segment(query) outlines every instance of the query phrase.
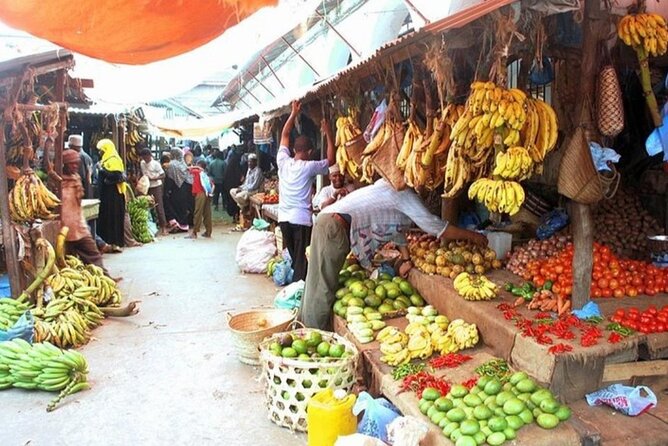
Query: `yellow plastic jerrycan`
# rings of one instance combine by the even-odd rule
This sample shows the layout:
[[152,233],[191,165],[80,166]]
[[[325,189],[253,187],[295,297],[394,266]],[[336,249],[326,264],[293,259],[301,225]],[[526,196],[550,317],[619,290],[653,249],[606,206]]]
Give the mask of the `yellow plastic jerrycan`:
[[307,408],[308,438],[308,446],[333,446],[339,436],[354,434],[357,430],[357,418],[353,415],[352,410],[357,397],[353,394],[346,395],[343,390],[332,391],[332,389],[325,389],[312,397],[308,403]]

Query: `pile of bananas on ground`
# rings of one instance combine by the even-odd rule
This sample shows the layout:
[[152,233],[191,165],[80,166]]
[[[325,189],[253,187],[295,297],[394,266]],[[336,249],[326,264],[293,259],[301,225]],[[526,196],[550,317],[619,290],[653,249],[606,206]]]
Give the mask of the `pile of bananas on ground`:
[[495,283],[491,281],[484,275],[473,275],[465,272],[458,275],[453,282],[454,287],[458,294],[466,300],[476,301],[485,300],[491,300],[497,297],[498,293],[498,288]]
[[495,166],[492,175],[497,176],[509,180],[521,181],[529,178],[533,173],[533,167],[534,163],[528,151],[524,147],[518,146],[507,148],[506,152],[500,151],[498,152],[495,159]]
[[116,306],[120,305],[122,297],[115,281],[107,276],[102,269],[95,265],[90,264],[86,265],[79,258],[72,256],[65,257],[65,266],[51,275],[46,279],[46,283],[51,287],[56,297],[68,297],[72,296],[90,301],[99,307],[112,306]]
[[347,172],[349,176],[355,179],[359,178],[361,166],[354,160],[350,158],[346,150],[346,145],[363,134],[357,123],[357,113],[351,109],[348,115],[337,118],[336,123],[336,127],[335,144],[337,148],[336,155],[336,162],[341,172],[343,173]]
[[618,33],[619,37],[627,45],[632,47],[637,50],[640,49],[646,53],[655,57],[665,54],[668,49],[668,27],[664,18],[660,14],[646,13],[631,15],[627,15],[622,18],[618,25]]
[[425,187],[429,190],[434,190],[443,184],[446,164],[451,143],[450,135],[452,128],[464,112],[464,106],[452,104],[448,104],[443,110],[440,116],[434,119],[432,133],[427,135],[428,130],[421,131],[417,123],[409,119],[405,136],[395,165],[404,171],[404,177],[407,185],[414,188]]
[[489,211],[500,213],[507,213],[512,216],[519,211],[525,198],[525,194],[521,185],[517,182],[491,179],[487,178],[482,178],[473,182],[468,191],[468,196],[471,200],[475,199],[484,205]]
[[62,347],[78,347],[86,344],[90,339],[92,329],[100,325],[105,316],[102,312],[94,303],[86,299],[91,291],[80,289],[70,296],[53,298],[45,307],[37,308],[30,310],[35,318],[34,335],[36,342],[50,342]]
[[22,339],[18,338],[13,340],[0,343],[0,389],[6,389],[12,387],[30,390],[35,389],[52,392],[60,392],[57,398],[50,402],[46,411],[52,411],[62,399],[69,395],[90,388],[87,380],[88,368],[87,361],[83,355],[73,350],[62,350],[47,342],[31,344]]
[[33,171],[20,175],[9,195],[9,202],[10,214],[13,221],[17,223],[31,223],[37,219],[52,220],[58,216],[51,211],[56,209],[61,202],[43,183]]
[[381,360],[389,365],[395,366],[408,363],[413,359],[426,359],[435,352],[442,354],[453,353],[463,349],[475,346],[479,340],[476,324],[468,324],[460,319],[451,322],[444,316],[439,314],[431,305],[423,308],[409,307],[407,317],[410,322],[404,331],[392,326],[385,327],[377,334],[376,339],[380,344],[380,348],[382,355]]
[[[488,176],[491,172],[490,166],[495,150],[504,152],[506,147],[514,148],[512,157],[521,151],[516,147],[524,147],[534,164],[531,168],[532,172],[540,171],[542,162],[546,156],[556,145],[558,133],[558,126],[556,114],[550,106],[541,100],[529,98],[519,89],[505,89],[492,82],[474,82],[471,87],[471,94],[466,102],[465,111],[453,127],[451,133],[452,145],[449,151],[445,174],[445,197],[454,197],[469,181]],[[523,176],[531,175],[527,171]]]
[[138,241],[142,243],[148,243],[153,241],[154,239],[153,235],[150,230],[148,224],[150,220],[150,210],[154,203],[153,197],[144,195],[132,199],[128,204],[128,212],[130,217],[133,237]]

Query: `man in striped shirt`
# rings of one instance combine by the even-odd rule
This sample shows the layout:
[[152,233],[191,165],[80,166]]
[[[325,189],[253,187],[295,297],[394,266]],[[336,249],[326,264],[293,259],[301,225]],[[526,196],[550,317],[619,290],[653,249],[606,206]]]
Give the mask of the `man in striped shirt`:
[[378,248],[391,241],[400,246],[402,256],[395,266],[396,271],[406,275],[411,267],[408,252],[405,246],[404,232],[414,224],[427,233],[442,239],[466,239],[481,245],[487,245],[487,238],[479,233],[459,228],[442,220],[430,213],[412,189],[397,191],[383,178],[371,185],[355,191],[323,210],[316,221],[312,235],[310,264],[306,279],[306,284],[299,317],[306,326],[327,330],[331,330],[332,307],[339,284],[338,275],[347,255],[351,250],[364,268],[370,268],[372,259]]

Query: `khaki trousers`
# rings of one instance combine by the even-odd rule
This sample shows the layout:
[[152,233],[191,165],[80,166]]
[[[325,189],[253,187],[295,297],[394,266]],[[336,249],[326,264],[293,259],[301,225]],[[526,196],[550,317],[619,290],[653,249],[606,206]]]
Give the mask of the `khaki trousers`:
[[239,188],[234,188],[230,190],[230,195],[236,203],[237,203],[241,210],[244,210],[248,205],[250,194],[248,191],[244,191]]
[[332,308],[336,298],[336,292],[339,287],[339,273],[350,250],[350,244],[348,228],[333,215],[324,213],[318,216],[312,231],[310,255],[304,293],[299,314],[299,318],[306,326],[328,331],[332,331]]
[[212,222],[211,199],[205,193],[201,193],[195,196],[194,224],[193,231],[194,234],[198,234],[203,222],[205,229],[205,235],[212,235]]

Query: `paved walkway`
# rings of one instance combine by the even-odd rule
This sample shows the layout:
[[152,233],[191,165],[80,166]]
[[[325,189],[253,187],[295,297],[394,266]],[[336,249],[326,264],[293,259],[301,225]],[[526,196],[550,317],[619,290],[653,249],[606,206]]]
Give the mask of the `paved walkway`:
[[258,369],[239,363],[234,355],[232,338],[226,324],[227,312],[271,304],[276,291],[273,283],[263,276],[239,274],[234,260],[236,243],[241,235],[228,233],[230,226],[214,227],[214,239],[185,240],[182,236],[170,236],[140,248],[126,249],[123,254],[107,255],[105,261],[112,273],[125,277],[121,283],[126,300],[141,300],[139,315],[123,319],[111,319],[94,331],[95,339],[81,349],[88,359],[92,389],[67,398],[56,411],[47,414],[45,408],[53,395],[43,392],[30,392],[13,389],[0,393],[0,446],[117,445],[227,445],[234,446],[305,445],[305,435],[294,435],[268,421],[262,385],[258,380]]

